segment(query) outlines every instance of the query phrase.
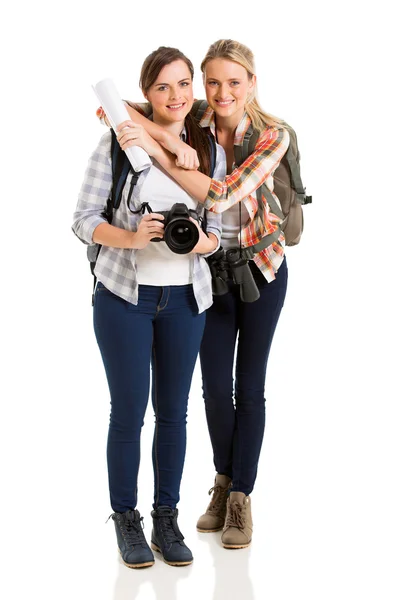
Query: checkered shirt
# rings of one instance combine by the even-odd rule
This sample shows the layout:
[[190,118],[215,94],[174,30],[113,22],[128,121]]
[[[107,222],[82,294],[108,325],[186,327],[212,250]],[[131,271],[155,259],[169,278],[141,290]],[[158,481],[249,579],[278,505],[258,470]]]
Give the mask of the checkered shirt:
[[[273,195],[274,184],[273,175],[280,161],[288,149],[290,138],[287,130],[268,126],[260,135],[253,153],[238,167],[234,166],[234,170],[221,181],[212,178],[205,206],[209,210],[220,214],[242,200],[250,216],[250,220],[243,228],[241,232],[242,247],[248,247],[257,243],[264,237],[274,232],[280,223],[280,219],[270,211],[267,199],[263,196],[264,209],[263,214],[257,213],[258,205],[256,191],[264,182]],[[254,260],[268,282],[275,280],[275,275],[284,258],[285,239],[283,232],[277,241],[255,255]],[[234,145],[243,145],[244,137],[250,123],[250,118],[245,112],[235,132]],[[208,128],[212,134],[216,136],[214,111],[208,106],[199,124],[204,128]],[[274,196],[279,206],[279,200],[275,194]]]
[[[98,225],[107,221],[102,214],[106,206],[112,185],[111,146],[111,133],[109,130],[102,138],[89,160],[73,217],[72,229],[79,239],[89,246],[88,256],[94,257],[98,246],[93,243],[93,232]],[[136,273],[135,249],[124,249],[102,246],[96,262],[95,275],[109,290],[132,304],[138,304],[139,288]],[[193,267],[192,282],[194,294],[200,314],[212,304],[211,274],[205,258],[213,253],[203,255],[193,254]],[[133,214],[128,207],[127,201],[132,175],[130,171],[123,190],[120,207],[114,211],[112,224],[125,230],[136,231],[142,214]],[[226,173],[225,153],[221,146],[217,145],[216,164],[212,180],[223,179]],[[221,216],[215,213],[207,212],[207,231],[213,233],[220,241],[221,237]],[[140,206],[140,191],[148,172],[146,169],[140,175],[130,200],[130,209],[137,210]]]

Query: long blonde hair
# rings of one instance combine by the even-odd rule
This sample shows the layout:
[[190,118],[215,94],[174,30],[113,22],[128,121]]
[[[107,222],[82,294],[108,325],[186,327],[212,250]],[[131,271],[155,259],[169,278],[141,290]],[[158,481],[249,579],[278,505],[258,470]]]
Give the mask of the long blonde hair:
[[[251,50],[245,45],[233,40],[227,39],[222,39],[217,41],[210,46],[206,55],[201,64],[201,70],[204,76],[207,63],[211,60],[216,58],[220,58],[236,62],[245,68],[250,79],[255,75],[254,56]],[[251,98],[245,105],[245,109],[250,118],[254,128],[260,131],[264,129],[268,126],[279,127],[283,127],[283,121],[277,117],[265,112],[260,105],[257,96],[257,85],[255,84]]]

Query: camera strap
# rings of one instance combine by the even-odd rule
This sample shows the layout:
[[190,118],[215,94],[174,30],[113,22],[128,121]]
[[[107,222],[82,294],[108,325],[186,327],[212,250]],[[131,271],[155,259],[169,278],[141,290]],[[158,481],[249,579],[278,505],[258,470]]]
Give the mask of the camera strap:
[[242,223],[241,204],[242,204],[240,200],[239,203],[239,244],[240,256],[243,257],[242,248]]
[[148,202],[143,202],[139,208],[139,209],[135,211],[130,208],[129,203],[129,197],[128,200],[128,205],[129,209],[132,213],[133,214],[137,214],[141,213],[144,214],[146,208],[149,214],[153,212]]

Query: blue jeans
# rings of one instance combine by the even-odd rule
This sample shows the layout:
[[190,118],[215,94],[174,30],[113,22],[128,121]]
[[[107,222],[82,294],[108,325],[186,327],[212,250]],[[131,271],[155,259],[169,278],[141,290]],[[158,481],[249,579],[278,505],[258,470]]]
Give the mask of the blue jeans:
[[[206,325],[200,352],[204,396],[207,420],[213,451],[216,471],[232,478],[232,490],[250,494],[254,486],[265,426],[265,403],[264,392],[267,363],[273,337],[284,301],[287,287],[287,267],[285,258],[273,282],[268,283],[254,263],[249,263],[261,297],[253,303],[242,302],[239,295],[239,286],[230,281],[228,294],[213,297],[213,305],[207,310]],[[236,345],[236,371],[233,391],[233,369]]]
[[179,500],[179,492],[186,447],[186,422],[188,398],[192,376],[205,324],[205,313],[199,314],[191,285],[162,287],[139,285],[139,304],[134,305],[113,294],[103,284],[98,283],[95,296],[94,311],[94,328],[106,372],[111,398],[111,410],[107,449],[107,457],[111,505],[114,511],[121,512],[135,508],[137,503],[137,482],[140,458],[140,437],[149,395],[150,381],[150,363],[152,367],[152,400],[155,416],[155,427],[152,452],[154,475],[154,508],[165,505],[175,508]]

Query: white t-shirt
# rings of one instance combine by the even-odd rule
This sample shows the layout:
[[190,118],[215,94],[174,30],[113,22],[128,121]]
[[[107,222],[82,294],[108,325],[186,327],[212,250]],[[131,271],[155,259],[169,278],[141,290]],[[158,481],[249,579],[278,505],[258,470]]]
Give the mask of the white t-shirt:
[[[136,260],[137,280],[139,284],[160,286],[183,285],[192,283],[192,279],[194,255],[190,253],[186,254],[177,254],[171,251],[165,242],[151,242],[143,249],[136,251]],[[140,190],[140,203],[148,202],[153,212],[168,211],[177,202],[186,204],[189,209],[196,209],[197,202],[185,192],[155,161],[146,176]]]
[[[222,213],[222,229],[221,246],[225,249],[229,249],[235,247],[239,247],[239,232],[247,222],[249,219],[249,214],[245,205],[243,202],[239,202],[230,208]],[[239,206],[240,204],[241,216],[241,221],[240,218]]]

